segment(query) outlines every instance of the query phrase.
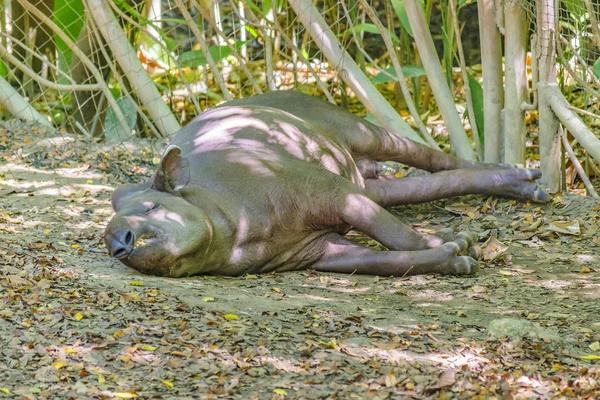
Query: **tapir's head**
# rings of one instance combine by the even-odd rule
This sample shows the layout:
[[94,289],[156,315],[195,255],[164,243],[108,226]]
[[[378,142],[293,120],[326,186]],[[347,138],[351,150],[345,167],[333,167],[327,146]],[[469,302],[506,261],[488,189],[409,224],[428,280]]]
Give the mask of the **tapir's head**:
[[116,213],[105,230],[105,242],[111,256],[117,259],[126,265],[146,274],[176,277],[200,272],[203,262],[213,237],[212,222],[202,210],[186,201],[179,193],[188,183],[190,177],[188,161],[180,156],[180,149],[174,145],[167,149],[151,185],[129,185],[118,188],[113,195],[112,203]]

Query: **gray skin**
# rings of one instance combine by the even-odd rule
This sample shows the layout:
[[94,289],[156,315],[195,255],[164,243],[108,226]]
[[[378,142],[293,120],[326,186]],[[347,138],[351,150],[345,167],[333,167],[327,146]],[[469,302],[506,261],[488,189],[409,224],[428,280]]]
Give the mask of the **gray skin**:
[[[274,92],[242,100],[232,101],[201,114],[175,136],[163,155],[158,170],[148,183],[120,186],[113,195],[112,203],[116,213],[106,228],[105,241],[111,256],[142,273],[175,277],[202,274],[238,275],[310,268],[323,271],[399,276],[424,273],[473,274],[477,269],[477,248],[470,234],[423,235],[404,224],[382,207],[424,202],[447,197],[474,193],[543,202],[551,198],[534,183],[541,176],[540,171],[464,161],[391,133],[337,107],[296,92]],[[387,160],[407,164],[435,173],[421,178],[385,179],[377,175],[379,162]],[[372,250],[349,241],[342,236],[352,227],[363,232],[387,247],[389,251]]]

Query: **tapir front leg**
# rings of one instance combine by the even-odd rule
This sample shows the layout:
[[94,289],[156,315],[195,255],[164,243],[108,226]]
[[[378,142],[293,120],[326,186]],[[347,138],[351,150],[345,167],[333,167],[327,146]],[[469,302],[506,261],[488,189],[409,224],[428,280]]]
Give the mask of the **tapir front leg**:
[[460,255],[473,245],[473,238],[468,235],[458,234],[454,241],[445,243],[437,248],[417,251],[379,251],[370,249],[354,243],[336,234],[331,234],[327,237],[322,257],[312,266],[315,270],[327,272],[370,274],[384,276],[401,276],[434,273],[445,274],[466,275],[473,274],[478,270],[477,263],[473,258]]
[[444,239],[438,236],[422,234],[402,222],[366,195],[366,194],[359,192],[352,192],[345,195],[338,207],[341,218],[345,223],[366,234],[392,250],[422,250],[439,246],[444,243]]
[[450,171],[444,171],[425,176],[397,179],[381,178],[365,179],[365,190],[368,196],[380,205],[385,207],[397,205],[421,203],[459,195],[474,194],[492,195],[536,202],[547,202],[552,198],[537,186],[535,181],[541,177],[541,171],[530,169],[508,168],[510,169],[480,170],[462,169]]

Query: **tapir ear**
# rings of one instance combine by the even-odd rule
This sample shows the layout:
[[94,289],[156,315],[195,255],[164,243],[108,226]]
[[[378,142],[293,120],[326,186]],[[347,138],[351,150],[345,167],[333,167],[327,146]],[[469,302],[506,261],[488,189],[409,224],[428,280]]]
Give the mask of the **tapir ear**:
[[153,189],[164,192],[169,192],[178,191],[183,188],[189,183],[190,177],[190,173],[189,162],[187,158],[181,157],[181,149],[177,146],[171,144],[165,151],[160,163],[159,167],[152,184]]

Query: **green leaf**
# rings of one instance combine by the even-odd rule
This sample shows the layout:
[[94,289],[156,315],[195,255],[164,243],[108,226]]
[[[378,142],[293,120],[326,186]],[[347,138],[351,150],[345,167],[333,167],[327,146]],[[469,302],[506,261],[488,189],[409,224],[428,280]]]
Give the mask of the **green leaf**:
[[255,4],[256,3],[251,0],[246,0],[246,4],[249,8],[250,10],[256,14],[261,17],[265,17],[264,16],[262,9]]
[[590,360],[600,360],[600,355],[591,354],[589,355],[580,356],[581,359]]
[[[344,35],[349,35],[353,31],[355,35],[361,32],[373,33],[372,34],[380,35],[378,28],[374,24],[366,23],[358,24],[353,27],[353,29],[346,31]],[[393,42],[397,44],[399,43],[399,39],[395,33],[387,30]]]
[[403,27],[411,37],[414,37],[412,29],[410,25],[409,19],[405,9],[404,4],[402,0],[392,0],[392,5]]
[[8,71],[5,64],[1,58],[0,61],[0,77],[4,77],[6,76]]
[[[194,68],[208,64],[203,51],[199,50],[192,50],[180,54],[178,58],[178,62],[181,67],[185,67]],[[227,46],[212,46],[208,49],[210,54],[215,61],[221,60],[227,57],[231,54],[231,49]],[[237,50],[238,49],[245,45],[247,42],[239,41],[233,44]]]
[[131,137],[131,133],[137,121],[137,108],[134,102],[127,97],[120,97],[116,101],[124,116],[125,117],[127,126],[131,128],[129,132],[123,132],[121,125],[117,119],[113,110],[109,107],[106,114],[105,126],[106,136],[108,140],[122,140]]
[[267,15],[271,10],[272,4],[272,0],[263,0],[262,9],[262,15]]
[[473,4],[477,2],[477,0],[459,0],[457,6],[459,9],[466,5],[468,5]]
[[[405,78],[412,78],[421,76],[425,75],[425,71],[423,67],[419,66],[402,66],[401,68]],[[373,84],[389,82],[393,79],[388,76],[382,72],[375,76],[370,79]],[[391,67],[384,70],[389,74],[396,77],[396,73],[395,68]]]
[[474,112],[475,116],[478,135],[482,144],[484,143],[484,113],[483,104],[484,94],[483,89],[480,83],[469,73],[467,73],[468,75],[469,86],[473,103]]
[[600,79],[600,56],[594,63],[592,67],[592,70],[595,76]]
[[563,0],[562,4],[563,3],[571,15],[569,15],[578,22],[584,22],[584,18],[587,13],[586,5],[585,0]]
[[[52,20],[71,40],[76,41],[84,25],[85,19],[85,14],[82,0],[55,0]],[[59,66],[61,70],[68,71],[71,61],[73,53],[71,49],[58,35],[54,34],[54,41],[59,57]]]

